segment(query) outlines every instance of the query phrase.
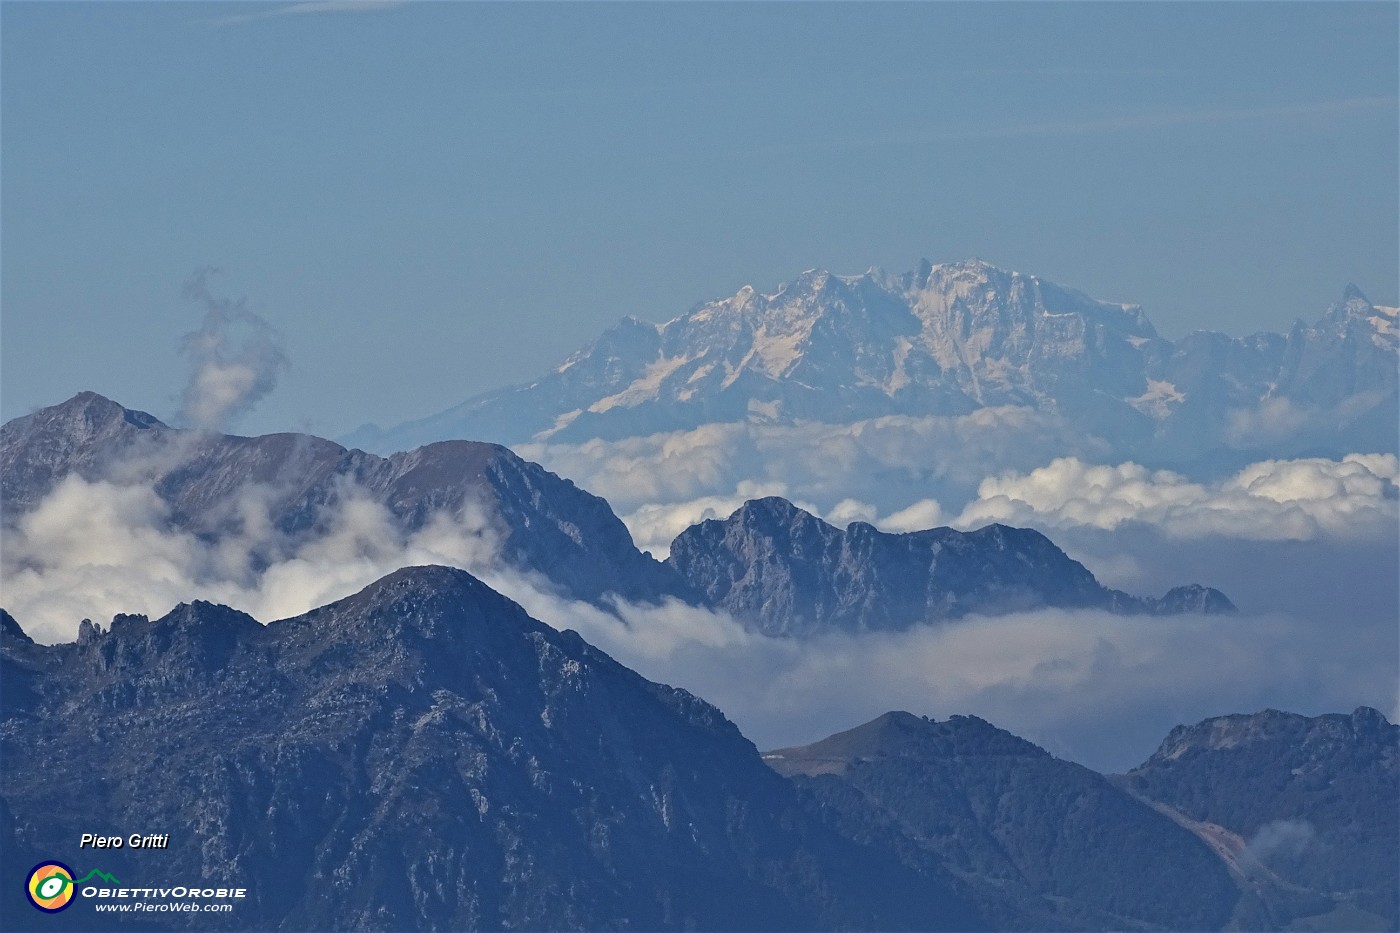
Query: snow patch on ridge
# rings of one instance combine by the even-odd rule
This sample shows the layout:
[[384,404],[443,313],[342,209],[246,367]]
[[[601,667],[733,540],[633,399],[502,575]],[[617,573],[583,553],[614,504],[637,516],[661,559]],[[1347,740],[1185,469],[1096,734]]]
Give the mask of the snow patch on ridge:
[[1187,397],[1169,381],[1148,379],[1147,391],[1138,397],[1126,400],[1140,411],[1158,419],[1164,419],[1170,415],[1173,406],[1181,404]]
[[649,364],[641,377],[634,381],[623,391],[601,399],[589,406],[588,411],[596,413],[604,412],[616,407],[633,407],[655,396],[665,379],[692,360],[689,355],[672,358],[663,357]]

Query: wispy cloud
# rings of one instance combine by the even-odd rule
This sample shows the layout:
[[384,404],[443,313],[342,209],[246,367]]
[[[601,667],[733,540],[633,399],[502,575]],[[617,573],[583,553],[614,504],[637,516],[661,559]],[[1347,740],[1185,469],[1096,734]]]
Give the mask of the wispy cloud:
[[221,430],[274,389],[281,373],[289,364],[274,327],[247,308],[245,299],[233,300],[216,296],[210,291],[209,279],[220,270],[206,267],[198,271],[183,287],[184,296],[202,305],[205,313],[201,328],[184,335],[181,349],[191,365],[191,376],[183,392],[179,422],[201,428]]
[[261,4],[262,8],[255,12],[218,17],[207,21],[217,26],[235,25],[260,20],[290,16],[331,13],[336,14],[378,12],[405,5],[406,0],[305,0],[295,3],[279,5]]

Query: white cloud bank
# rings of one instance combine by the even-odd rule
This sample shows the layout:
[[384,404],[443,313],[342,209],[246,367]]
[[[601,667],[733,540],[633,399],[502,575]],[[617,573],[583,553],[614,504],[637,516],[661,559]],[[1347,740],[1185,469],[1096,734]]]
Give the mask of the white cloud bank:
[[346,486],[337,507],[323,514],[319,533],[302,539],[282,536],[268,519],[264,490],[250,489],[236,505],[241,531],[210,541],[170,526],[168,507],[149,486],[90,482],[71,474],[7,533],[0,559],[0,587],[5,605],[34,639],[50,643],[74,638],[74,624],[83,617],[101,621],[120,611],[160,616],[180,602],[201,599],[232,605],[264,621],[292,616],[350,594],[400,566],[440,563],[486,574],[497,569],[498,541],[479,509],[469,507],[457,515],[440,513],[421,529],[408,535],[400,530],[385,507]]
[[[178,602],[201,598],[236,606],[265,621],[290,616],[351,593],[401,565],[437,563],[467,568],[553,626],[572,629],[647,677],[686,688],[723,709],[760,748],[807,742],[897,708],[933,716],[972,712],[1042,744],[1055,753],[1101,768],[1126,768],[1145,757],[1173,725],[1218,714],[1273,706],[1311,713],[1370,704],[1396,712],[1397,632],[1384,572],[1394,568],[1395,549],[1369,547],[1346,555],[1348,573],[1337,576],[1334,596],[1319,584],[1316,547],[1280,554],[1267,573],[1323,600],[1315,606],[1302,599],[1238,617],[1127,618],[1096,613],[1036,612],[924,627],[905,632],[797,640],[768,638],[747,632],[728,615],[675,603],[652,607],[618,603],[612,612],[560,597],[543,580],[504,569],[497,558],[498,540],[478,510],[438,516],[419,532],[403,534],[382,506],[346,488],[340,504],[322,516],[315,535],[293,539],[279,535],[267,520],[265,498],[252,492],[237,503],[241,530],[212,543],[169,527],[166,505],[146,486],[90,483],[71,476],[7,534],[0,567],[0,600],[40,642],[71,641],[81,618],[104,621],[119,611],[162,615]],[[1263,489],[1325,488],[1299,478],[1293,487],[1265,481]],[[1260,573],[1259,565],[1248,559],[1239,574]],[[1122,533],[1090,529],[1117,542]]]
[[1044,463],[1046,449],[1100,460],[1109,450],[1106,444],[1086,437],[1054,416],[1019,407],[999,407],[954,417],[884,417],[845,425],[818,423],[771,425],[752,423],[711,424],[688,430],[611,441],[593,440],[578,444],[534,443],[515,447],[517,454],[542,464],[608,500],[619,514],[632,513],[649,505],[673,505],[711,497],[731,498],[743,483],[758,488],[780,488],[827,511],[846,498],[889,512],[922,498],[966,498],[991,471],[1010,468],[1028,470]]
[[953,522],[960,527],[974,527],[995,522],[1050,528],[1085,526],[1109,530],[1131,523],[1151,525],[1178,539],[1210,535],[1261,540],[1312,540],[1325,536],[1368,537],[1394,527],[1400,519],[1397,458],[1390,454],[1352,454],[1339,461],[1322,459],[1270,460],[1251,464],[1224,481],[1209,485],[1189,481],[1182,475],[1167,471],[1152,471],[1133,463],[1098,467],[1073,458],[1061,458],[1027,474],[1010,472],[982,481],[976,497]]
[[869,522],[888,532],[908,532],[946,525],[967,530],[995,523],[1036,528],[1051,533],[1090,529],[1114,531],[1130,526],[1149,527],[1174,540],[1214,537],[1262,541],[1370,540],[1392,534],[1400,523],[1400,472],[1395,454],[1352,454],[1342,459],[1261,460],[1214,484],[1193,482],[1181,474],[1125,463],[1116,466],[1096,465],[1069,456],[1027,472],[1010,471],[983,480],[960,511],[948,510],[937,499],[923,498],[882,515],[876,504],[846,497],[825,511],[782,482],[738,482],[732,493],[671,502],[647,502],[622,515],[639,546],[664,559],[676,534],[705,518],[725,518],[749,499],[780,494],[840,528],[856,520]]
[[1267,460],[1243,466],[1233,476],[1205,481],[1128,462],[1103,466],[1110,447],[1050,415],[1019,407],[1001,407],[954,417],[886,417],[848,424],[710,424],[692,430],[580,444],[532,443],[516,450],[607,499],[628,526],[639,546],[664,559],[673,536],[699,520],[725,517],[748,499],[778,494],[840,526],[859,518],[889,531],[907,532],[944,524],[967,529],[999,521],[1042,529],[1152,527],[1177,538],[1212,535],[1251,540],[1318,540],[1327,536],[1353,538],[1383,534],[1398,523],[1396,455],[1356,453],[1337,460],[1315,458]]

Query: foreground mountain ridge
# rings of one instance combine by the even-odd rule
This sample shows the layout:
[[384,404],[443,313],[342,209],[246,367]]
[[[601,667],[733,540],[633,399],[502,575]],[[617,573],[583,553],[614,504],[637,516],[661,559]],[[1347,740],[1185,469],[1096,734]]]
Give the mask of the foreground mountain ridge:
[[346,440],[376,450],[396,449],[446,437],[483,437],[508,443],[613,439],[734,421],[847,423],[889,415],[961,415],[985,407],[1022,406],[1057,415],[1112,444],[1120,456],[1182,460],[1203,456],[1222,444],[1244,447],[1256,442],[1241,433],[1244,416],[1281,404],[1308,423],[1307,433],[1271,441],[1302,449],[1392,449],[1400,335],[1395,309],[1373,305],[1352,285],[1316,324],[1297,323],[1286,333],[1263,333],[1242,337],[1199,331],[1174,342],[1160,337],[1139,306],[1101,301],[1039,278],[973,260],[920,267],[898,276],[875,269],[853,277],[812,269],[768,294],[747,286],[728,298],[703,303],[661,325],[627,318],[532,383],[486,393],[431,417],[384,431],[367,425]]
[[976,717],[954,716],[942,722],[897,711],[810,745],[766,752],[763,760],[816,796],[851,831],[894,825],[905,844],[901,855],[912,865],[929,856],[969,880],[983,909],[1002,927],[1026,921],[997,916],[1013,904],[1017,918],[1038,917],[1041,928],[1118,929],[1146,919],[1176,929],[1395,929],[1400,926],[1400,900],[1394,868],[1400,841],[1400,729],[1375,709],[1362,707],[1349,714],[1300,715],[1272,710],[1216,717],[1173,729],[1156,753],[1127,775],[1104,777],[1049,753]]
[[1297,911],[1320,900],[1333,906],[1332,927],[1400,929],[1400,810],[1400,727],[1371,707],[1360,707],[1349,714],[1328,714],[1312,717],[1271,709],[1252,714],[1230,714],[1175,728],[1148,760],[1117,780],[1131,792],[1171,808],[1216,838],[1252,886],[1269,886]]
[[1173,929],[1217,929],[1228,923],[1240,894],[1225,868],[1205,844],[1148,805],[1134,799],[1088,768],[1056,758],[1032,743],[974,717],[954,716],[943,723],[897,711],[810,745],[764,752],[764,760],[856,826],[891,824],[899,826],[908,845],[903,851],[910,865],[929,857],[971,880],[983,909],[1000,925],[1063,929],[1114,929],[1143,925]]
[[[169,850],[107,853],[103,868],[132,885],[174,876],[249,887],[252,899],[216,925],[231,929],[936,929],[1269,928],[1383,897],[1384,887],[1317,891],[1309,874],[1258,892],[1166,800],[1195,781],[1159,780],[1150,799],[972,716],[939,723],[898,712],[808,746],[760,754],[717,709],[684,691],[647,681],[576,636],[545,626],[463,570],[413,566],[303,616],[264,625],[231,607],[192,602],[162,617],[116,616],[108,629],[84,621],[74,643],[38,646],[0,610],[0,871],[20,875],[39,859],[69,856],[80,832],[119,832],[132,825],[170,828]],[[1356,812],[1373,812],[1395,798],[1395,729],[1372,709],[1344,717],[1259,713],[1174,730],[1155,757],[1176,761],[1305,734],[1299,746]],[[1273,774],[1245,765],[1212,792],[1278,809]],[[1332,845],[1354,841],[1357,828],[1294,796],[1290,815],[1311,820]],[[53,924],[62,929],[111,929],[80,903]],[[12,885],[4,895],[10,917],[29,911]],[[188,927],[190,918],[166,914],[155,926]],[[1231,826],[1238,813],[1211,814]]]
[[[756,750],[718,710],[684,691],[649,682],[569,632],[552,630],[465,572],[439,566],[400,569],[347,599],[265,627],[237,610],[199,602],[181,605],[162,619],[119,615],[107,630],[85,623],[77,643],[45,647],[29,642],[6,616],[0,658],[7,693],[1,728],[6,873],[20,877],[36,859],[69,852],[80,833],[134,826],[169,827],[171,848],[151,853],[112,853],[104,868],[129,883],[179,877],[248,887],[252,899],[225,923],[239,929],[674,929],[977,928],[982,923],[946,875],[910,870],[885,852],[845,839],[805,812],[793,787],[762,764]],[[106,738],[121,735],[121,754],[113,754]]]

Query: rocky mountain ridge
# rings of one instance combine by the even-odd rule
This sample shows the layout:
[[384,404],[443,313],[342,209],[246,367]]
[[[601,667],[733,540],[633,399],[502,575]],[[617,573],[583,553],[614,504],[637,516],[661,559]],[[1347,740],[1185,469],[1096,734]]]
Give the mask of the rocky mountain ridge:
[[1160,337],[1139,306],[1099,301],[1039,278],[973,260],[936,265],[927,262],[898,276],[875,269],[853,277],[811,269],[768,294],[747,286],[728,298],[706,302],[659,326],[629,317],[532,383],[487,393],[433,416],[385,431],[367,426],[349,437],[354,443],[382,451],[449,437],[484,437],[509,443],[548,439],[565,442],[628,437],[734,421],[847,423],[888,415],[960,415],[985,407],[1014,405],[1056,414],[1114,446],[1118,457],[1178,461],[1202,456],[1222,445],[1244,449],[1263,442],[1247,426],[1263,411],[1284,435],[1267,439],[1274,449],[1392,450],[1397,392],[1396,361],[1400,346],[1395,309],[1375,306],[1353,287],[1315,324],[1296,323],[1286,334],[1264,333],[1241,337],[1199,331],[1174,342]]
[[1207,846],[1165,816],[1114,787],[1107,779],[1077,764],[1057,759],[1033,744],[975,717],[955,716],[941,722],[892,711],[868,723],[809,745],[763,753],[765,762],[803,787],[854,827],[897,826],[905,845],[900,851],[911,865],[930,858],[969,880],[982,907],[999,927],[1040,929],[1221,928],[1233,914],[1240,892]]
[[1325,714],[1313,717],[1273,710],[1216,717],[1172,730],[1150,759],[1117,780],[1130,792],[1169,807],[1203,827],[1215,827],[1251,882],[1283,890],[1302,903],[1321,900],[1333,905],[1335,923],[1360,928],[1380,921],[1383,929],[1400,927],[1400,878],[1393,869],[1400,861],[1400,728],[1371,707],[1360,707],[1350,714]]
[[967,533],[946,527],[902,534],[885,533],[862,521],[839,530],[779,497],[749,501],[725,520],[711,519],[690,527],[674,540],[667,563],[707,604],[723,608],[756,630],[769,635],[810,635],[822,632],[900,630],[924,622],[954,619],[973,613],[992,614],[1039,608],[1098,609],[1122,614],[1229,613],[1236,609],[1223,592],[1198,585],[1176,587],[1159,599],[1133,596],[1102,586],[1089,571],[1037,531],[994,524]]
[[7,525],[31,510],[66,477],[149,485],[169,507],[169,523],[212,540],[244,532],[249,521],[245,504],[267,520],[276,543],[295,542],[320,532],[345,502],[360,496],[383,506],[403,533],[419,531],[438,516],[467,517],[465,524],[488,536],[505,566],[541,574],[570,596],[595,601],[609,591],[643,601],[684,594],[671,573],[633,546],[630,534],[605,501],[499,445],[466,441],[441,442],[383,458],[310,435],[289,433],[247,437],[171,428],[145,412],[133,411],[90,391],[0,426],[0,507]]
[[[236,929],[967,929],[983,923],[945,872],[913,870],[882,850],[841,837],[805,811],[793,786],[764,766],[755,749],[717,709],[683,691],[647,681],[572,634],[553,630],[461,570],[423,566],[399,570],[355,595],[292,619],[264,626],[239,611],[206,603],[182,604],[163,619],[119,615],[107,630],[86,623],[76,644],[36,646],[5,616],[0,650],[6,694],[0,733],[5,874],[21,878],[37,858],[71,856],[80,832],[124,833],[137,826],[170,833],[168,850],[108,853],[101,865],[129,885],[176,878],[247,887],[251,899],[217,924]],[[105,929],[109,921],[82,905],[64,915],[80,928]],[[197,919],[165,914],[146,924],[196,927]],[[5,902],[11,917],[33,910]]]
[[[1040,533],[997,525],[967,533],[945,528],[891,536],[861,522],[839,531],[778,497],[748,504],[726,522],[706,521],[679,536],[665,564],[640,551],[606,501],[498,445],[453,440],[382,458],[309,435],[279,434],[252,438],[173,429],[148,415],[89,392],[0,427],[0,502],[7,527],[20,522],[67,477],[149,486],[169,509],[162,521],[213,542],[236,540],[264,567],[288,558],[290,548],[327,531],[352,500],[363,499],[380,506],[401,534],[419,532],[446,517],[475,516],[447,529],[453,541],[480,533],[481,561],[536,575],[569,596],[607,606],[610,593],[638,603],[670,598],[729,612],[750,628],[773,636],[905,628],[921,622],[1044,607],[1095,608],[1127,613],[1229,612],[1235,608],[1221,592],[1200,586],[1179,587],[1157,600],[1108,590]],[[263,540],[247,540],[261,517]]]
[[1127,775],[1104,777],[1053,755],[976,717],[953,716],[943,723],[897,711],[810,745],[766,752],[764,761],[800,782],[850,834],[882,834],[911,866],[929,857],[968,880],[979,903],[998,927],[1099,929],[1158,925],[1176,929],[1395,929],[1400,922],[1400,896],[1393,868],[1400,843],[1400,730],[1375,709],[1363,707],[1351,713],[1310,717],[1273,710],[1217,717],[1173,729],[1157,752]]

